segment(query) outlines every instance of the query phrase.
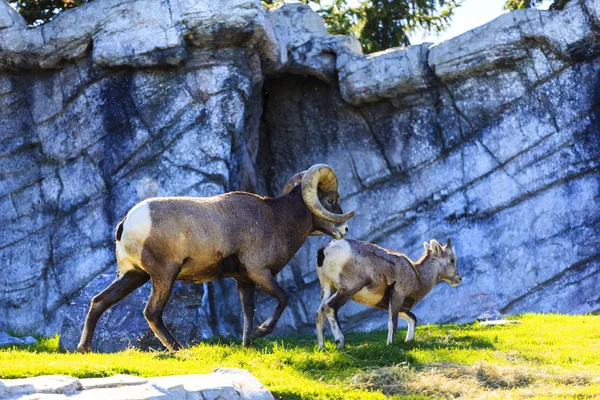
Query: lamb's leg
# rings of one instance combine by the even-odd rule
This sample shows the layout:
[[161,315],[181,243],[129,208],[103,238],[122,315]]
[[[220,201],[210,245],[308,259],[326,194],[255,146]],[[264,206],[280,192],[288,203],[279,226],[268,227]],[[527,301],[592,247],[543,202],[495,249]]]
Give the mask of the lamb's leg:
[[341,329],[338,318],[338,310],[352,298],[363,286],[350,289],[339,288],[333,296],[329,300],[325,301],[324,310],[331,327],[332,332],[338,348],[339,350],[345,346],[345,337]]
[[389,345],[393,343],[396,334],[398,322],[398,317],[404,300],[404,296],[394,291],[391,285],[388,289],[389,296],[388,311],[388,333],[387,340],[386,344]]
[[326,319],[324,308],[326,301],[330,300],[334,288],[330,281],[323,275],[319,268],[317,268],[318,275],[321,286],[321,302],[317,311],[316,322],[317,339],[319,348],[321,349],[324,348],[324,331]]
[[250,344],[250,334],[252,330],[253,325],[253,321],[255,309],[255,301],[254,297],[255,291],[255,285],[252,283],[238,281],[236,280],[238,292],[242,306],[243,310],[244,321],[243,336],[243,346],[246,347]]
[[288,303],[288,296],[277,283],[274,277],[269,270],[266,269],[252,272],[249,276],[259,289],[277,299],[278,303],[271,316],[259,326],[252,330],[249,337],[252,340],[266,335],[272,332]]
[[163,312],[171,293],[176,278],[181,268],[181,264],[177,263],[170,263],[163,271],[162,275],[155,275],[151,277],[152,281],[152,290],[147,304],[144,310],[144,315],[148,322],[152,330],[165,347],[172,351],[176,351],[183,348],[172,335],[164,324],[163,317]]
[[149,275],[143,271],[139,270],[131,270],[120,276],[119,276],[103,291],[92,299],[85,323],[81,338],[77,348],[80,353],[83,353],[91,351],[92,338],[98,321],[102,314],[109,308],[121,300],[148,281]]
[[399,312],[398,316],[402,318],[407,321],[408,327],[407,335],[405,340],[406,342],[410,341],[414,339],[415,327],[417,323],[417,319],[416,316],[411,312],[409,311]]

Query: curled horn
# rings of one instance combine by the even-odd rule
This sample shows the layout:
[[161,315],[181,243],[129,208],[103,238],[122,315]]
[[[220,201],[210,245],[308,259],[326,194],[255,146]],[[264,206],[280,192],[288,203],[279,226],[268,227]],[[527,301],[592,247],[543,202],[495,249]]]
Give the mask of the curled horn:
[[337,191],[338,187],[338,182],[337,177],[332,168],[324,164],[318,164],[309,168],[304,174],[302,178],[302,194],[304,202],[314,215],[333,223],[342,223],[353,217],[354,211],[343,214],[336,214],[329,211],[321,204],[318,195],[318,187],[323,191]]
[[291,177],[285,185],[282,190],[282,196],[286,195],[292,191],[296,185],[298,185],[302,183],[302,178],[306,171],[302,171],[302,172],[297,173]]

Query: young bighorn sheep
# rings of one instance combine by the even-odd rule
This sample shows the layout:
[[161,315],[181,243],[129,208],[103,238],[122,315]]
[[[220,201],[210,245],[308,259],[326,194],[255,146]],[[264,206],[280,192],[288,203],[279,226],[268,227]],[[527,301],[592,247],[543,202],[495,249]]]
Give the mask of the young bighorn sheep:
[[[235,278],[244,314],[243,345],[247,346],[253,339],[271,333],[288,302],[288,297],[274,278],[289,261],[310,234],[326,234],[341,240],[349,230],[346,221],[353,216],[353,211],[344,214],[338,200],[338,182],[335,172],[327,165],[318,164],[303,172],[294,175],[286,185],[281,197],[269,198],[243,192],[233,192],[206,198],[178,197],[148,199],[134,206],[117,228],[116,235],[117,278],[108,288],[92,299],[78,348],[80,352],[90,352],[94,329],[102,313],[150,279],[152,283],[152,290],[144,314],[153,332],[167,348],[173,351],[182,348],[163,323],[162,315],[175,281],[207,282],[226,277]],[[254,296],[256,284],[263,291],[277,299],[278,303],[270,318],[252,330],[255,303]]]
[[325,318],[328,320],[338,348],[344,348],[345,338],[339,324],[337,313],[340,308],[351,299],[367,306],[388,310],[388,330],[387,345],[391,344],[395,336],[399,316],[408,322],[407,342],[413,339],[417,317],[409,310],[434,288],[438,280],[443,280],[455,286],[461,282],[462,278],[456,267],[456,257],[449,238],[445,247],[434,240],[424,244],[425,252],[417,262],[412,262],[406,255],[388,250],[371,243],[354,240],[333,241],[318,251],[317,264],[317,272],[321,286],[321,304],[318,310],[316,323],[319,348],[324,348],[324,336]]

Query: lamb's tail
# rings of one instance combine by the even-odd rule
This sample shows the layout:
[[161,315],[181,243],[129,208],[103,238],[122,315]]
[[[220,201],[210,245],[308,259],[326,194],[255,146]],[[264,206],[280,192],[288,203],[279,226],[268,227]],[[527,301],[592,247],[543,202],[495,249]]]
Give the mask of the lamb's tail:
[[319,249],[317,253],[317,265],[318,267],[322,267],[325,257],[324,251],[325,247],[323,247]]

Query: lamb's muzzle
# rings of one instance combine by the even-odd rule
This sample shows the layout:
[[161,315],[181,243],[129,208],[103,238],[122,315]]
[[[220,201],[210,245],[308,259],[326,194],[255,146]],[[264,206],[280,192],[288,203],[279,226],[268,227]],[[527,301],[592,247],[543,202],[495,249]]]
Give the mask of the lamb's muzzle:
[[[289,261],[310,234],[326,234],[336,239],[342,239],[347,231],[347,221],[354,212],[344,214],[338,201],[337,178],[329,166],[320,163],[292,177],[292,185],[286,185],[283,197],[269,198],[242,192],[233,192],[209,198],[173,197],[148,199],[136,205],[118,225],[116,231],[117,279],[105,290],[92,300],[78,349],[82,352],[90,351],[95,326],[103,312],[150,279],[152,283],[152,290],[144,314],[154,333],[169,350],[176,350],[181,347],[163,323],[162,314],[176,279],[201,283],[227,277],[235,278],[244,314],[243,344],[248,345],[252,339],[271,333],[287,304],[288,296],[275,281],[275,276]],[[277,299],[278,303],[270,318],[253,330],[255,286]]]

